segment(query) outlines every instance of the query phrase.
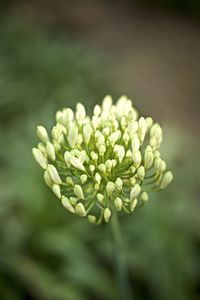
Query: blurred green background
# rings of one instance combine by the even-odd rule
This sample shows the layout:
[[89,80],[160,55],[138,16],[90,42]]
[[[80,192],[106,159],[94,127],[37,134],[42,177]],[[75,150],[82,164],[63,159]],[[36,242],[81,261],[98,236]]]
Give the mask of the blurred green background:
[[74,108],[77,101],[82,101],[90,114],[94,104],[101,101],[105,94],[112,94],[115,100],[122,94],[127,94],[142,114],[152,116],[162,124],[164,131],[163,155],[174,174],[174,180],[167,190],[152,197],[144,209],[136,211],[132,217],[121,216],[120,220],[123,232],[133,294],[135,300],[196,300],[200,299],[200,172],[199,109],[200,89],[199,85],[200,73],[200,44],[199,1],[119,1],[22,1],[0,1],[0,199],[0,300],[118,300],[119,288],[116,280],[109,226],[94,227],[83,220],[66,212],[44,183],[41,171],[32,158],[31,149],[36,143],[35,128],[39,123],[49,128],[53,125],[55,112],[65,106]]

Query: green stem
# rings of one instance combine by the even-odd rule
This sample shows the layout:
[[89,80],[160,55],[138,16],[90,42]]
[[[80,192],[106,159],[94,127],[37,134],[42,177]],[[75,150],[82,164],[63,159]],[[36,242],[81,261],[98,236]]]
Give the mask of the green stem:
[[127,264],[124,251],[124,244],[122,238],[118,216],[116,211],[113,211],[113,214],[111,218],[111,231],[113,242],[114,253],[116,262],[116,271],[118,279],[121,295],[120,300],[131,300],[132,298],[131,288],[130,285],[128,273]]

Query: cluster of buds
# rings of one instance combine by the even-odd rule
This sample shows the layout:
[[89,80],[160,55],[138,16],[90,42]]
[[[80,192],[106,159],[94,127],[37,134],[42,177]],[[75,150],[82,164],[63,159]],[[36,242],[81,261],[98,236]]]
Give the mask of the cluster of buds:
[[138,117],[137,111],[133,108],[131,100],[123,95],[114,105],[110,96],[105,96],[101,106],[95,105],[92,118],[86,115],[85,107],[81,103],[77,104],[75,114],[70,108],[66,108],[56,113],[56,124],[52,129],[50,137],[43,126],[37,126],[37,134],[40,140],[38,146],[32,150],[36,160],[44,170],[44,179],[46,183],[60,200],[63,206],[69,211],[82,217],[87,217],[90,223],[99,224],[103,221],[108,222],[114,210],[123,211],[129,214],[149,199],[149,193],[164,189],[173,179],[172,173],[166,170],[166,163],[161,158],[159,150],[162,139],[162,130],[159,124],[153,122],[152,117]]

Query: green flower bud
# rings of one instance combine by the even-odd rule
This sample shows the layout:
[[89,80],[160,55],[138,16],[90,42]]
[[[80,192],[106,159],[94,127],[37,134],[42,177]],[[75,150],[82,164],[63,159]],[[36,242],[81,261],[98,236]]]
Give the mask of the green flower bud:
[[35,159],[42,168],[45,169],[47,168],[47,161],[42,152],[40,152],[42,151],[36,148],[33,148],[32,151],[33,155]]
[[81,183],[84,184],[87,180],[87,175],[86,174],[82,174],[80,177]]
[[61,200],[62,204],[69,212],[74,213],[75,213],[75,212],[74,208],[70,202],[70,201],[67,197],[63,196],[62,196]]
[[115,182],[116,189],[117,188],[120,192],[122,190],[123,182],[121,179],[122,178],[117,178]]
[[70,160],[71,165],[78,169],[82,171],[85,171],[85,168],[82,163],[78,158],[72,156],[71,155]]
[[114,203],[117,211],[121,211],[122,207],[122,202],[121,198],[117,197],[116,199],[115,197]]
[[146,170],[150,168],[151,168],[151,167],[153,163],[154,157],[152,151],[146,151],[145,149],[145,155],[144,160],[145,168]]
[[88,215],[87,217],[88,221],[92,224],[96,224],[96,217],[93,215]]
[[78,140],[78,130],[77,126],[72,125],[69,129],[68,136],[68,140],[69,144],[72,149],[74,148]]
[[169,171],[165,173],[162,179],[160,184],[160,188],[162,189],[166,188],[173,179],[173,177],[172,173]]
[[44,178],[45,182],[47,185],[47,186],[52,187],[53,183],[47,170],[46,172],[45,170],[44,174]]
[[140,194],[141,190],[141,186],[138,184],[136,184],[131,190],[130,195],[130,199],[133,200]]
[[82,203],[79,203],[75,206],[75,210],[76,214],[80,216],[81,217],[85,217],[86,216],[86,212],[84,207]]
[[46,144],[49,139],[48,134],[45,128],[46,127],[41,126],[37,126],[37,135],[40,140]]
[[54,184],[53,183],[52,190],[56,196],[60,199],[61,198],[61,194],[60,187],[58,184]]
[[104,196],[103,194],[99,193],[97,193],[97,198],[100,203],[103,204]]
[[108,194],[109,195],[110,195],[114,192],[115,188],[115,184],[112,182],[108,182],[106,186],[106,190]]
[[76,184],[74,187],[74,193],[78,198],[83,200],[84,198],[83,190],[82,190],[81,186]]
[[147,192],[143,192],[141,195],[141,199],[146,202],[147,201],[149,200],[149,196],[148,196]]
[[145,170],[144,166],[140,166],[137,171],[137,173],[140,179],[143,180],[145,175]]
[[57,170],[54,165],[49,164],[47,168],[49,174],[52,181],[57,184],[61,184],[62,182],[59,175]]
[[106,223],[108,222],[111,216],[111,210],[109,208],[105,208],[104,211],[104,219]]
[[137,201],[138,203],[137,199],[135,199],[131,201],[130,206],[130,210],[132,213],[135,209],[137,205]]
[[92,132],[92,128],[89,123],[88,123],[84,125],[83,128],[83,134],[84,140],[86,144],[86,146],[89,142],[91,137]]
[[47,141],[46,147],[46,151],[48,155],[50,158],[50,159],[55,160],[56,154],[55,156],[55,152],[54,145],[52,143],[48,142]]
[[67,176],[69,177],[66,177],[66,183],[67,183],[72,186],[74,186],[74,183],[71,177]]

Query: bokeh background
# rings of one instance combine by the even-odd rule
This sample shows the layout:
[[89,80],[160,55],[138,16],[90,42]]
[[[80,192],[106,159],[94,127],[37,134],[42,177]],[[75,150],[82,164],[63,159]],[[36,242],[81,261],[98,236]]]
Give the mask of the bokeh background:
[[200,300],[200,141],[199,137],[200,79],[200,0],[194,0],[129,0],[120,1],[86,0],[82,1],[46,0],[0,0],[0,300],[118,300],[119,288],[116,280],[109,226],[94,227],[83,220],[66,212],[43,182],[42,174],[32,157],[31,150],[36,143],[35,128],[39,123],[49,128],[53,125],[55,111],[65,106],[74,108],[77,101],[82,101],[90,114],[94,104],[99,102],[107,94],[112,94],[115,100],[122,94],[127,94],[142,114],[152,116],[163,125],[164,132],[163,155],[168,162],[168,167],[174,172],[174,180],[167,190],[154,196],[142,210],[137,210],[132,217],[120,217],[129,269],[132,290],[135,300]]

